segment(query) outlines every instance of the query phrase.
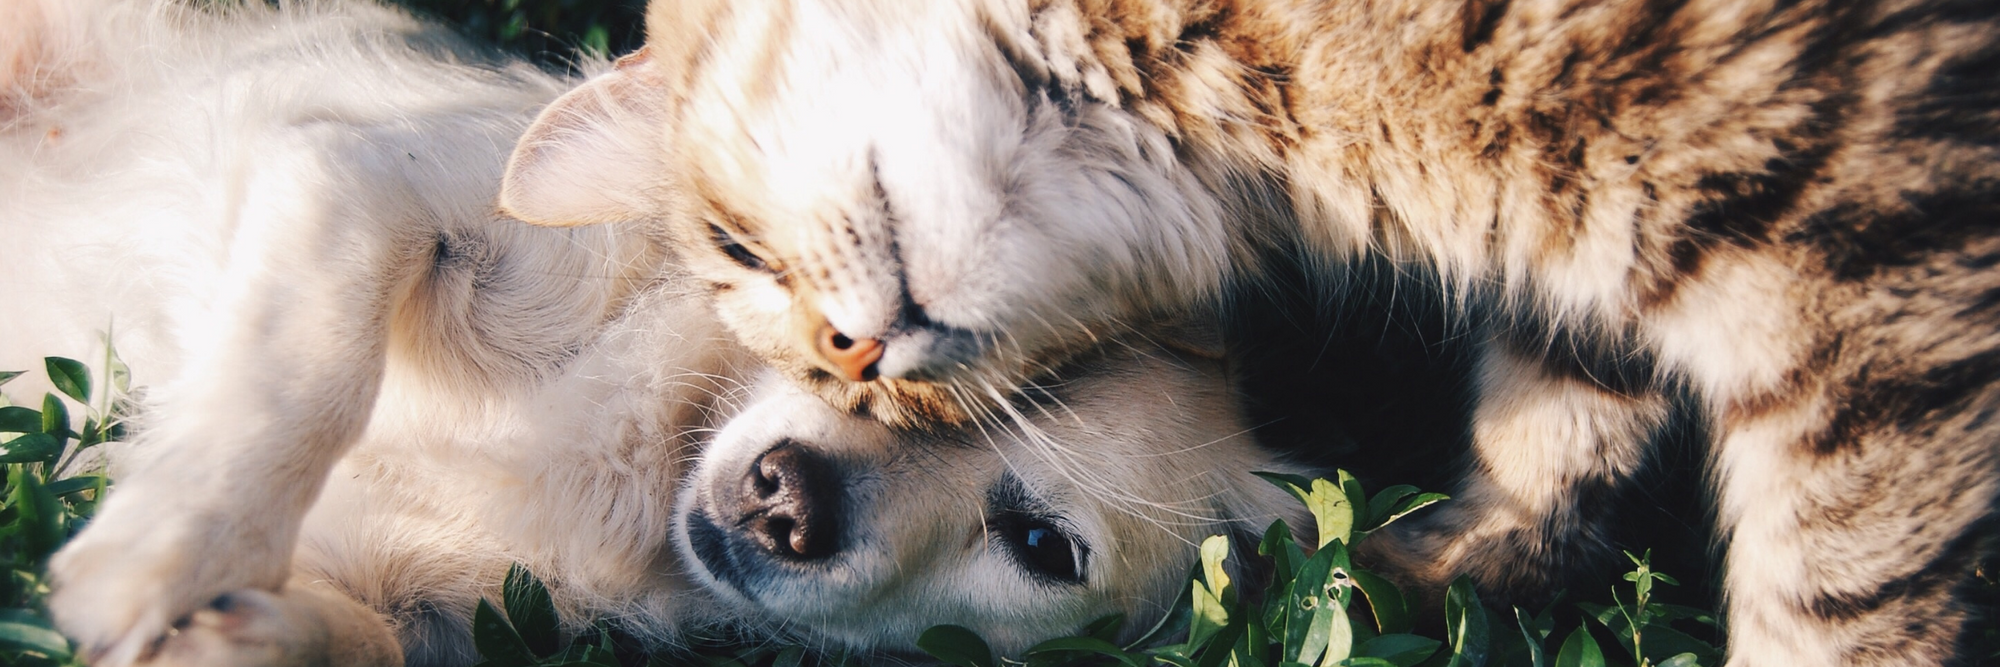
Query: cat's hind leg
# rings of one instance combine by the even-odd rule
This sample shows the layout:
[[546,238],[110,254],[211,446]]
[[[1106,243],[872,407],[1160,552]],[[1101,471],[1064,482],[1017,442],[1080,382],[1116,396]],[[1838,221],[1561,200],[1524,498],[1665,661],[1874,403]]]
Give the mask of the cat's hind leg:
[[1545,600],[1567,584],[1566,578],[1590,570],[1609,553],[1606,521],[1619,486],[1639,472],[1646,459],[1645,448],[1668,417],[1668,401],[1656,390],[1618,391],[1588,377],[1544,361],[1543,355],[1523,351],[1518,342],[1501,338],[1484,344],[1477,367],[1478,397],[1472,420],[1472,444],[1461,483],[1451,498],[1424,517],[1391,526],[1384,534],[1363,544],[1363,553],[1378,566],[1415,586],[1419,596],[1435,603],[1444,585],[1459,573],[1468,574],[1483,592],[1498,599],[1529,603]]

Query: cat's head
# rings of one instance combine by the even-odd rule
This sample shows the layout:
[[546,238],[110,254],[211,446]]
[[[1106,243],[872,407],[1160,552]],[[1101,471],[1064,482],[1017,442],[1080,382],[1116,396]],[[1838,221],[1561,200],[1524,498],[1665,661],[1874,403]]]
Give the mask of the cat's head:
[[1228,534],[1235,551],[1225,563],[1239,581],[1260,582],[1260,575],[1236,569],[1265,562],[1254,555],[1259,535],[1279,516],[1299,531],[1313,530],[1300,502],[1249,472],[1288,468],[1253,443],[1233,402],[1220,361],[1184,358],[1142,343],[1101,348],[1065,369],[1065,383],[1035,392],[1037,401],[1016,406],[1021,418],[1006,424],[905,431],[847,414],[781,380],[764,382],[749,405],[716,435],[683,491],[676,510],[675,540],[686,570],[718,597],[723,606],[703,613],[736,618],[801,641],[896,654],[914,654],[916,639],[931,625],[954,624],[974,629],[1003,654],[1014,655],[1040,641],[1075,633],[1092,621],[1116,613],[1128,618],[1121,640],[1134,640],[1187,590],[1187,574],[1205,537]]
[[1120,91],[1081,36],[1039,24],[1024,3],[965,1],[887,2],[812,0],[660,1],[649,16],[649,45],[544,111],[514,154],[501,204],[520,219],[559,226],[644,218],[671,231],[690,270],[709,285],[720,316],[746,344],[785,374],[845,410],[901,425],[958,421],[986,414],[1024,383],[1120,331],[1143,329],[1176,337],[1153,323],[1207,301],[1230,262],[1219,213],[1177,162],[1175,142],[1119,104]]

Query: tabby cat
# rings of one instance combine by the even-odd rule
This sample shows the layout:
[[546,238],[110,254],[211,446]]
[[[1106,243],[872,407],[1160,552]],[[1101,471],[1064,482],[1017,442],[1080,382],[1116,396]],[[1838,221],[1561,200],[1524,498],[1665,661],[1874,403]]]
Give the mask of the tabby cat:
[[1632,478],[1677,399],[1693,404],[1711,430],[1714,504],[1725,551],[1730,665],[1935,664],[1950,661],[1970,620],[1958,588],[1989,550],[2000,478],[2000,233],[2000,5],[1986,1],[1522,0],[1323,2],[1300,0],[1047,0],[659,2],[649,17],[649,48],[546,110],[515,155],[501,203],[516,215],[555,225],[655,215],[685,243],[709,249],[689,259],[730,326],[754,350],[839,405],[897,424],[963,420],[1002,410],[1018,387],[1111,334],[1224,307],[1229,287],[1260,281],[1259,251],[1296,245],[1335,291],[1361,259],[1398,266],[1401,289],[1445,301],[1478,345],[1471,462],[1453,504],[1375,555],[1431,586],[1466,571],[1489,591],[1515,595],[1543,588],[1597,513],[1587,503]]

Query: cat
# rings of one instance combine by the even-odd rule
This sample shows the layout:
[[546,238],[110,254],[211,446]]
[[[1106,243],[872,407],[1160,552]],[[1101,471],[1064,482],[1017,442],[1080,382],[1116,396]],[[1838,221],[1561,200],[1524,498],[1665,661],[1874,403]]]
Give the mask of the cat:
[[1228,316],[1229,295],[1259,288],[1262,255],[1295,248],[1331,297],[1340,299],[1358,262],[1394,266],[1397,292],[1444,304],[1477,349],[1470,457],[1451,506],[1377,543],[1373,558],[1432,590],[1462,571],[1499,600],[1543,594],[1599,528],[1598,500],[1630,481],[1683,404],[1708,428],[1731,666],[1948,663],[1970,619],[1958,588],[1990,550],[2000,478],[1999,290],[2000,6],[1980,2],[1656,1],[957,0],[923,3],[811,0],[655,1],[643,55],[558,100],[524,135],[502,187],[502,206],[527,221],[561,226],[654,216],[691,250],[687,264],[746,347],[841,407],[897,425],[982,420],[1032,378],[1107,336],[1182,317]]
[[[578,231],[532,228],[493,211],[507,153],[536,111],[574,81],[468,45],[445,29],[365,1],[202,7],[172,3],[48,1],[0,3],[0,74],[0,233],[14,250],[0,269],[11,307],[40,315],[0,333],[0,368],[31,368],[43,354],[104,358],[90,343],[106,326],[144,389],[130,442],[111,457],[117,484],[88,526],[51,561],[49,611],[95,665],[462,665],[475,663],[471,617],[480,597],[498,599],[504,571],[518,561],[546,580],[571,631],[598,618],[656,648],[729,631],[790,638],[823,648],[910,655],[929,624],[951,622],[978,630],[1007,654],[1121,612],[1133,636],[1180,594],[1200,538],[1231,532],[1240,548],[1275,517],[1310,532],[1301,506],[1250,470],[1304,472],[1251,442],[1219,351],[1129,338],[1064,364],[1064,382],[1041,390],[1012,423],[906,432],[850,416],[771,378],[722,330],[668,238],[640,224]],[[1152,462],[1156,446],[1183,449],[1171,466]]]

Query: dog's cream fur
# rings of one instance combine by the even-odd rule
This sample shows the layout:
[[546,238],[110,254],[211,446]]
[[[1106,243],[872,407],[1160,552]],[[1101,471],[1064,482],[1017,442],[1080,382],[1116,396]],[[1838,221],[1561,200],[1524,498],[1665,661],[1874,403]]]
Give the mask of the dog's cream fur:
[[[1246,472],[1281,467],[1248,443],[1218,360],[1133,339],[1079,359],[1010,425],[900,433],[843,413],[768,378],[722,333],[660,236],[644,223],[566,231],[529,227],[493,212],[502,161],[534,111],[571,82],[467,47],[440,29],[369,4],[337,2],[200,11],[168,3],[0,0],[0,16],[33,18],[0,26],[0,231],[15,250],[0,267],[11,310],[44,314],[0,333],[0,368],[30,368],[43,353],[98,359],[88,342],[108,326],[145,390],[133,441],[116,458],[118,483],[96,519],[52,564],[56,621],[103,665],[334,665],[471,663],[468,617],[479,596],[493,597],[509,563],[521,562],[548,581],[567,620],[608,617],[622,630],[662,644],[693,628],[727,623],[836,647],[907,652],[922,629],[941,621],[970,625],[1010,652],[1117,611],[1141,626],[1180,590],[1193,545],[1209,533],[1257,529],[1281,513],[1305,529],[1291,500]],[[839,465],[842,550],[808,568],[778,563],[738,577],[701,562],[686,539],[687,511],[718,512],[717,500],[742,487],[748,467],[779,442],[812,449]],[[988,530],[999,487],[1084,549],[1079,582],[1052,582],[1030,575],[1000,529]]]

